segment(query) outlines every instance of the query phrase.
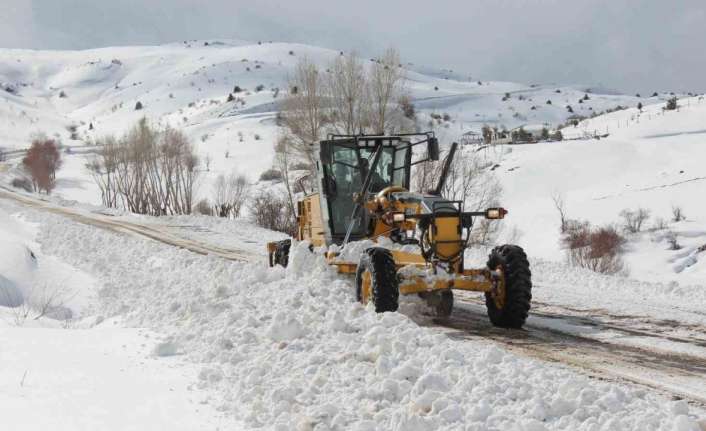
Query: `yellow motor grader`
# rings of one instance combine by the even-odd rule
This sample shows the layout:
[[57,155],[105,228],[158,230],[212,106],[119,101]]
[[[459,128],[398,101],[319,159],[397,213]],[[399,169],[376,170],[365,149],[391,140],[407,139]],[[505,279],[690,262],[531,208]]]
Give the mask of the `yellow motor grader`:
[[[523,250],[516,245],[501,245],[492,250],[486,267],[473,269],[464,267],[464,257],[475,218],[502,219],[508,212],[502,208],[491,208],[480,211],[464,211],[464,202],[444,199],[441,194],[458,145],[454,142],[443,162],[440,178],[434,189],[424,193],[409,192],[411,169],[416,164],[439,159],[439,142],[433,133],[405,134],[385,136],[357,135],[331,135],[319,143],[315,188],[297,203],[298,241],[307,240],[315,247],[337,245],[325,254],[328,263],[337,266],[339,273],[355,275],[356,296],[364,304],[372,301],[377,312],[396,311],[400,294],[417,294],[426,300],[440,318],[449,317],[453,306],[453,290],[484,292],[490,321],[498,327],[521,328],[527,318],[531,299],[531,275],[527,258]],[[363,251],[357,262],[344,260],[347,243],[368,239],[377,243],[383,236],[399,247],[370,247]],[[287,266],[291,240],[268,243],[269,264]],[[414,153],[425,153],[424,157],[413,161]]]

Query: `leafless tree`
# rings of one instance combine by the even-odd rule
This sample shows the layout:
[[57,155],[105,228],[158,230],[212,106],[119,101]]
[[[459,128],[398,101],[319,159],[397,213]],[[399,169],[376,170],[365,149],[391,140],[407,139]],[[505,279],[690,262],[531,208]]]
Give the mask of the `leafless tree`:
[[625,209],[621,211],[620,216],[624,219],[623,226],[624,230],[629,233],[636,233],[640,232],[644,223],[648,220],[650,215],[650,211],[641,207],[636,210],[631,210]]
[[227,177],[222,174],[218,176],[214,184],[213,195],[213,200],[216,210],[216,216],[229,218],[234,217],[240,217],[241,212],[249,189],[249,185],[245,176],[233,172]]
[[560,193],[556,192],[552,195],[552,199],[560,217],[560,231],[563,235],[567,230],[567,222],[565,202],[563,197]]
[[381,134],[393,132],[391,129],[391,122],[394,117],[392,111],[397,109],[397,103],[403,91],[405,77],[403,69],[400,66],[400,57],[398,51],[393,48],[388,48],[380,59],[373,63],[370,73],[370,122],[373,133]]
[[296,215],[292,189],[290,182],[290,152],[291,144],[289,139],[285,134],[279,138],[275,151],[276,151],[275,161],[282,175],[283,182],[287,195],[288,212],[294,218]]
[[182,132],[171,128],[160,130],[152,128],[146,119],[142,119],[122,139],[104,138],[104,148],[87,167],[101,190],[104,204],[108,206],[122,207],[132,212],[151,215],[186,214],[191,213],[198,176],[198,159],[190,142]]
[[345,134],[353,134],[360,133],[367,128],[366,108],[369,102],[369,86],[365,69],[355,53],[336,57],[331,66],[327,81],[327,87],[328,97],[332,108],[331,119],[331,126],[336,133]]
[[315,166],[314,146],[324,134],[325,119],[322,99],[324,92],[324,81],[317,67],[309,59],[303,58],[298,63],[293,76],[290,81],[290,95],[285,99],[282,120],[289,134],[293,150],[311,166]]
[[679,206],[672,206],[672,221],[677,222],[685,220],[686,218],[684,214],[683,209]]
[[256,224],[261,227],[286,233],[293,236],[296,232],[297,227],[294,215],[290,213],[286,195],[268,191],[261,191],[252,198],[250,205],[251,213]]
[[32,181],[34,191],[45,191],[48,195],[56,185],[56,173],[62,164],[61,154],[55,140],[47,138],[46,136],[40,135],[33,139],[30,147],[22,161],[23,166]]

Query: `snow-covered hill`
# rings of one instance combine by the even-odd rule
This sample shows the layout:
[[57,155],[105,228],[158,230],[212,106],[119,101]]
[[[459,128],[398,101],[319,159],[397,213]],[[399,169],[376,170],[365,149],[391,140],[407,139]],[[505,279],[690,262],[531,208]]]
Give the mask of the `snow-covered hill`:
[[[701,96],[679,99],[679,110],[662,111],[663,103],[646,106],[641,113],[634,107],[581,122],[577,126],[563,129],[564,135],[570,138],[595,133],[609,133],[608,138],[545,143],[512,147],[512,152],[503,156],[497,172],[504,186],[503,202],[511,211],[508,222],[518,227],[522,235],[519,242],[528,249],[530,254],[556,260],[563,259],[559,246],[559,216],[551,197],[558,195],[563,196],[569,217],[598,224],[621,223],[619,213],[624,209],[646,208],[651,214],[643,233],[631,236],[626,258],[631,277],[706,286],[706,256],[696,249],[706,244],[706,202],[703,198],[706,186],[706,102]],[[676,223],[671,221],[673,207],[681,207],[687,219]],[[668,235],[672,231],[682,249],[669,251]],[[664,229],[654,229],[661,219],[665,222]]]
[[[273,144],[277,131],[274,121],[277,104],[286,95],[288,78],[298,60],[305,56],[325,69],[340,52],[311,46],[287,43],[250,44],[239,41],[211,41],[185,42],[159,46],[106,48],[82,51],[39,51],[0,49],[0,148],[10,149],[27,148],[31,134],[39,132],[60,137],[65,145],[82,145],[108,134],[121,134],[144,115],[157,124],[179,126],[192,138],[203,158],[212,159],[210,176],[235,169],[254,180],[272,164]],[[587,116],[620,105],[635,106],[638,99],[631,96],[591,93],[588,100],[578,102],[591,90],[578,86],[563,87],[527,85],[514,83],[469,81],[444,69],[407,64],[407,89],[417,109],[421,128],[427,128],[432,114],[448,114],[452,121],[444,123],[446,140],[456,139],[467,130],[479,130],[485,124],[511,128],[525,124],[558,125],[572,115],[565,107],[571,105],[575,114]],[[71,199],[87,200],[84,191],[93,188],[83,171],[84,157],[67,162],[58,192]],[[243,89],[232,103],[225,100],[236,86]],[[134,110],[138,101],[144,106],[143,110]],[[74,137],[81,140],[71,140],[72,127],[76,127]]]

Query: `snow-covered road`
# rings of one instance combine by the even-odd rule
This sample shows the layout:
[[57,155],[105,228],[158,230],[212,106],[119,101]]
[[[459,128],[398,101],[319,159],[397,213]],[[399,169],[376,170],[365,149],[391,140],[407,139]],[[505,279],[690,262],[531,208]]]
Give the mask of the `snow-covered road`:
[[[582,299],[566,274],[565,292],[549,302],[562,270],[548,264],[537,264],[537,303],[525,331],[507,331],[489,327],[483,306],[470,297],[459,301],[451,321],[421,329],[401,314],[381,316],[361,308],[352,299],[350,281],[341,280],[310,258],[293,257],[293,268],[267,270],[260,239],[240,250],[214,240],[217,235],[201,234],[197,226],[176,228],[173,221],[128,220],[16,197],[4,192],[2,202],[41,225],[38,240],[45,252],[56,255],[98,278],[102,308],[107,315],[123,315],[129,323],[169,334],[188,359],[202,365],[198,387],[213,393],[209,403],[245,422],[248,428],[283,429],[312,429],[320,423],[331,429],[398,430],[459,429],[458,422],[476,424],[474,430],[518,424],[519,429],[592,429],[592,425],[622,423],[625,429],[696,429],[692,418],[704,417],[704,357],[703,316],[673,311],[668,297],[657,316],[672,313],[674,320],[644,318],[651,311],[643,301],[606,307],[596,296],[596,288],[610,291],[623,284],[623,296],[641,288],[648,292],[660,286],[632,285],[620,279],[592,279],[584,274],[573,274],[587,283]],[[674,399],[685,399],[691,403],[668,403],[654,393]],[[427,323],[421,314],[407,313],[415,321]],[[645,315],[625,313],[632,308],[645,310]],[[672,291],[674,303],[681,293]],[[608,294],[602,301],[615,303]]]
[[[634,315],[613,313],[609,310],[592,308],[580,309],[555,304],[541,304],[535,300],[527,328],[522,331],[505,331],[492,327],[486,317],[485,307],[479,297],[461,293],[456,302],[456,308],[449,322],[433,322],[444,332],[456,338],[479,338],[496,342],[519,354],[553,362],[559,362],[595,376],[644,385],[675,397],[684,398],[701,407],[706,407],[706,325],[667,319],[657,319]],[[22,195],[6,189],[0,189],[0,197],[64,216],[78,222],[114,231],[140,235],[168,245],[182,248],[203,255],[214,255],[228,260],[258,263],[264,262],[264,247],[260,247],[260,252],[229,248],[208,241],[208,235],[199,234],[195,240],[193,232],[204,231],[193,225],[191,235],[184,232],[184,225],[164,224],[153,221],[140,222],[126,220],[69,207],[60,207],[51,202]],[[706,321],[706,313],[691,310],[700,318]],[[671,313],[669,307],[660,314]],[[449,333],[448,327],[457,331]],[[535,289],[542,287],[535,282]]]

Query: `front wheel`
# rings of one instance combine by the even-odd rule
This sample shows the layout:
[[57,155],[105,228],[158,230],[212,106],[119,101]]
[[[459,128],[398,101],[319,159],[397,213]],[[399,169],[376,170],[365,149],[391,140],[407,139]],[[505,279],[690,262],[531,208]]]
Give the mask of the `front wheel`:
[[390,311],[397,311],[399,298],[399,282],[397,276],[396,266],[393,257],[389,250],[377,247],[373,247],[368,249],[362,254],[357,268],[355,281],[356,285],[356,296],[358,300],[364,304],[372,300],[378,313]]
[[485,294],[488,316],[493,325],[506,328],[521,328],[527,319],[531,301],[531,273],[527,257],[522,248],[514,245],[505,245],[494,248],[489,256],[487,267],[499,277],[493,281],[493,289]]

